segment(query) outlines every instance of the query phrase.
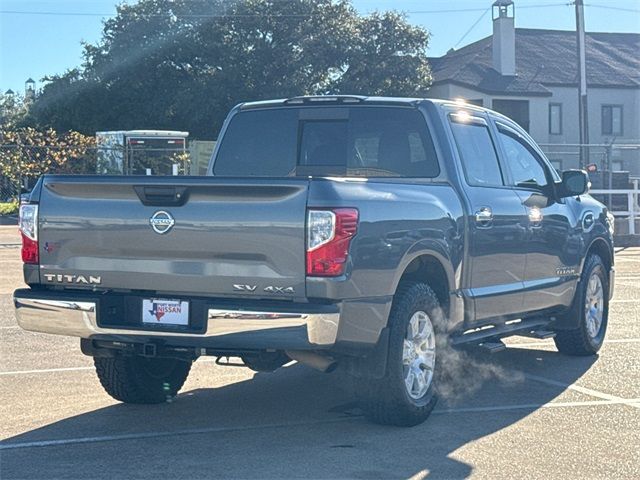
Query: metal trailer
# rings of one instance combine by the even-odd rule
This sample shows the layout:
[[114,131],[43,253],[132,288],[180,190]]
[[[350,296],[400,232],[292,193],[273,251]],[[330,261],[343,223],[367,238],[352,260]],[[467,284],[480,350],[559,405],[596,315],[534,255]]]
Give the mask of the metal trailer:
[[188,172],[188,165],[187,146],[188,132],[159,130],[131,130],[127,131],[108,131],[96,132],[97,148],[97,173],[108,174],[145,175],[169,175],[184,174]]

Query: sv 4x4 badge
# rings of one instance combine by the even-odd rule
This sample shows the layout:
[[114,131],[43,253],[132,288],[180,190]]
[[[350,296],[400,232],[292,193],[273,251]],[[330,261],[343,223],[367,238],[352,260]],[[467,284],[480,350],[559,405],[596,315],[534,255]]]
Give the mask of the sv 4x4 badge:
[[[294,294],[295,292],[294,287],[271,286],[267,286],[262,290],[267,293],[280,294]],[[257,285],[233,284],[233,290],[243,292],[255,292],[257,289]]]

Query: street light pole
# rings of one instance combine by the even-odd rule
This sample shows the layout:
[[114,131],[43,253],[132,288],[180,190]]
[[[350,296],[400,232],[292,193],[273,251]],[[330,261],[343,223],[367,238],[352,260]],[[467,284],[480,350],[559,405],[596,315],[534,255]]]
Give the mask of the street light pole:
[[588,161],[589,153],[587,148],[584,145],[589,143],[588,114],[587,89],[586,66],[584,10],[583,0],[575,0],[576,27],[577,41],[578,69],[579,111],[579,143],[581,144],[580,151],[580,167],[584,169]]

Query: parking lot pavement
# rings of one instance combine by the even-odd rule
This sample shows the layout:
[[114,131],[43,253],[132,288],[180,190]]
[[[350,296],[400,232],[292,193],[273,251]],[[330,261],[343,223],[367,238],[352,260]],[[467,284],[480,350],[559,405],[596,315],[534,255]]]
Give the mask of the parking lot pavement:
[[364,420],[354,401],[353,387],[342,373],[321,374],[295,364],[272,374],[255,374],[244,368],[219,367],[210,358],[197,361],[185,386],[174,403],[152,406],[129,406],[114,401],[104,393],[93,372],[91,359],[80,354],[78,340],[23,332],[15,323],[10,292],[20,284],[19,248],[0,247],[0,435],[0,478],[191,478],[195,477],[264,478],[422,478],[426,476],[438,478],[640,478],[640,249],[627,249],[617,252],[618,283],[611,311],[607,341],[597,357],[569,357],[558,354],[552,342],[513,337],[506,352],[493,355],[468,355],[456,393],[443,401],[425,424],[409,429],[375,426]]

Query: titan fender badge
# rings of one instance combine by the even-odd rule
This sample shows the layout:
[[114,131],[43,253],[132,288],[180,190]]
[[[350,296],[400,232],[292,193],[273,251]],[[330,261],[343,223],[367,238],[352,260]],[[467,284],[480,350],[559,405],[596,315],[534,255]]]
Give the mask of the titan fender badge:
[[166,234],[172,229],[175,224],[175,220],[169,212],[162,210],[155,212],[149,220],[150,225],[154,231],[159,234]]

